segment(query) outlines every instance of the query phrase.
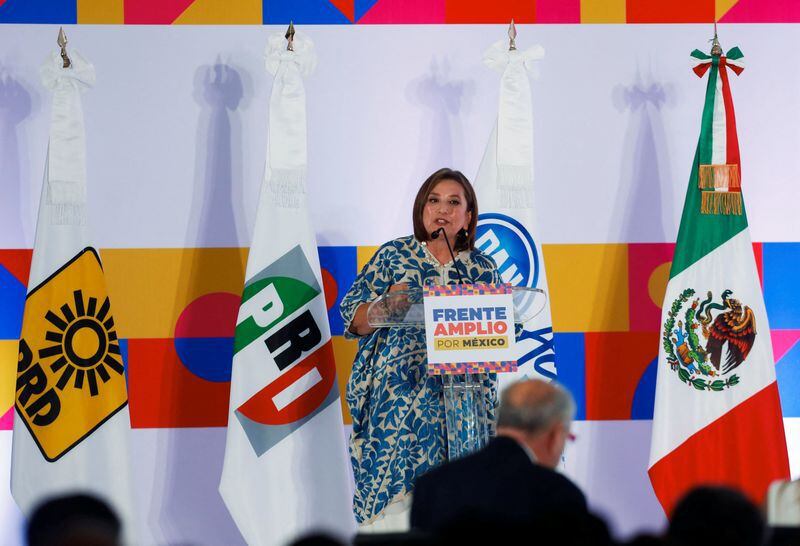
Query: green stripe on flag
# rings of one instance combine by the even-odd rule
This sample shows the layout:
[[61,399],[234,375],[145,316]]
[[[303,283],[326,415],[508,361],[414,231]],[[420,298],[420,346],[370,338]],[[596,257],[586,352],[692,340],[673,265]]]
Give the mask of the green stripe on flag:
[[245,287],[242,298],[243,303],[259,295],[271,285],[273,285],[283,306],[283,310],[279,316],[266,325],[261,325],[257,323],[254,317],[250,316],[238,323],[235,330],[234,355],[262,336],[266,332],[314,299],[320,292],[307,284],[294,278],[282,277],[266,277],[250,284]]
[[714,104],[719,68],[719,57],[714,55],[709,75],[703,112],[700,136],[689,180],[674,256],[670,273],[672,279],[747,227],[747,219],[743,204],[743,215],[701,214],[701,191],[698,186],[699,166],[711,164],[712,157]]

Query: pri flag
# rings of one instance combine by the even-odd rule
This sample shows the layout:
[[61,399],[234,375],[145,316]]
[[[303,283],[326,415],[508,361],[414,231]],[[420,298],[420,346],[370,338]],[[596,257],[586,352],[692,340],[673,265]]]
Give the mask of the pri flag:
[[692,53],[696,74],[708,80],[699,141],[691,173],[662,313],[662,324],[649,473],[656,495],[668,515],[682,495],[697,484],[721,484],[739,488],[757,503],[762,500],[771,481],[789,477],[788,459],[769,328],[741,191],[741,168],[730,82],[731,73],[741,74],[744,60],[738,47],[724,55],[716,43],[711,56],[696,50]]
[[79,491],[95,494],[111,504],[126,524],[125,533],[128,539],[133,537],[132,498],[129,475],[128,446],[130,427],[125,371],[118,338],[99,255],[91,245],[87,223],[85,137],[81,93],[95,84],[95,68],[74,51],[70,68],[63,68],[62,58],[54,52],[41,69],[43,84],[53,92],[50,137],[20,342],[16,389],[11,480],[12,494],[25,515],[46,497]]
[[226,450],[220,492],[242,535],[250,545],[281,545],[306,532],[321,529],[346,536],[355,530],[338,387],[315,236],[308,214],[305,193],[306,151],[306,111],[303,78],[312,72],[316,58],[311,41],[298,34],[293,41],[294,51],[288,51],[282,34],[270,37],[267,54],[267,70],[275,76],[270,101],[267,165],[246,272],[246,280],[236,327]]
[[[513,285],[547,290],[547,283],[540,242],[532,235],[536,233],[533,180],[533,127],[531,94],[528,72],[534,70],[534,63],[544,57],[544,50],[539,44],[525,51],[509,50],[506,41],[498,41],[485,53],[484,64],[502,73],[497,121],[489,139],[475,182],[480,211],[476,242],[477,248],[492,256],[498,266],[503,281]],[[556,379],[555,357],[549,299],[539,314],[525,324],[517,342],[517,356],[518,372],[500,375],[501,385],[526,377]]]

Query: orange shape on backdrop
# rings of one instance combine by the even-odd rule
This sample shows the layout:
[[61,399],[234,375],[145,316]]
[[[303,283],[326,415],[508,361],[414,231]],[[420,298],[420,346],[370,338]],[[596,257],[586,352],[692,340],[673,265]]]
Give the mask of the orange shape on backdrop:
[[626,8],[627,18],[627,23],[702,23],[715,21],[715,0],[627,0]]
[[124,24],[124,0],[77,0],[77,22],[80,24]]
[[115,317],[120,335],[124,338],[140,338],[161,339],[173,337],[175,325],[187,306],[201,297],[211,293],[224,293],[240,295],[244,284],[244,273],[248,250],[240,248],[151,248],[147,249],[102,249],[101,253],[109,292],[115,307]]
[[622,23],[626,23],[626,0],[581,0],[580,13],[581,23],[595,23],[599,24]]
[[262,12],[263,0],[196,0],[174,20],[173,24],[213,24],[217,25],[228,24],[253,24],[258,25],[262,24],[263,18]]
[[737,4],[738,0],[715,0],[715,19],[718,21],[734,6]]
[[346,339],[342,336],[332,336],[332,342],[335,362],[336,366],[337,378],[341,399],[343,418],[344,424],[348,425],[353,423],[345,400],[346,388],[350,375],[352,369],[352,365],[357,351],[358,345],[357,340],[350,340]]
[[512,18],[517,23],[535,23],[535,0],[496,0],[492,2],[486,2],[482,0],[446,0],[445,19],[447,23],[503,23],[508,24]]
[[658,355],[659,332],[617,332],[613,333],[585,333],[586,420],[627,420],[631,418],[633,399],[640,380],[648,366]]
[[558,244],[543,246],[543,254],[547,269],[553,326],[556,332],[601,332],[628,331],[629,325],[628,250],[626,244]]
[[4,415],[14,404],[16,378],[17,374],[18,350],[19,344],[17,340],[0,340],[0,416]]

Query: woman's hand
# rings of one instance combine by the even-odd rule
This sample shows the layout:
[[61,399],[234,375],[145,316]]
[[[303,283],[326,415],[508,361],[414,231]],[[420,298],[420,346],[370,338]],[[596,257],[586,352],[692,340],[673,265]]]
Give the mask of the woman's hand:
[[[371,303],[363,303],[357,308],[348,330],[355,335],[364,336],[372,333],[377,329],[370,326],[368,320],[368,311]],[[389,293],[401,290],[408,290],[408,283],[398,283],[389,287],[388,291]]]

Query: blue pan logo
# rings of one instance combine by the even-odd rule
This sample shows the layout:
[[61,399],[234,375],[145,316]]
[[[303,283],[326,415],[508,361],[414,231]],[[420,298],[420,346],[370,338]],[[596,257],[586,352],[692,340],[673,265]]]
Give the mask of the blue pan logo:
[[515,286],[536,287],[538,282],[539,272],[539,257],[533,240],[529,233],[517,220],[504,214],[492,213],[486,213],[479,216],[476,239],[476,247],[493,258],[496,262],[503,281]]

